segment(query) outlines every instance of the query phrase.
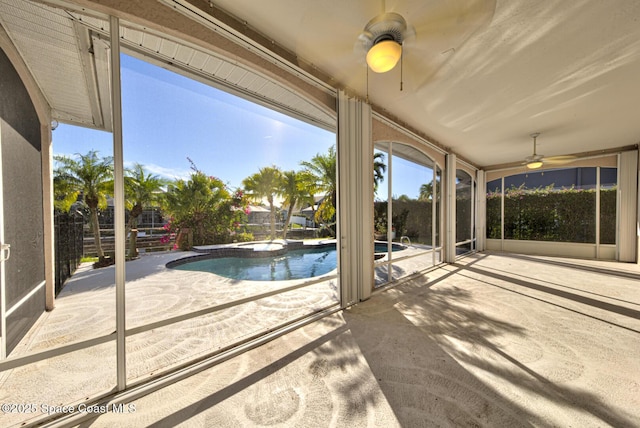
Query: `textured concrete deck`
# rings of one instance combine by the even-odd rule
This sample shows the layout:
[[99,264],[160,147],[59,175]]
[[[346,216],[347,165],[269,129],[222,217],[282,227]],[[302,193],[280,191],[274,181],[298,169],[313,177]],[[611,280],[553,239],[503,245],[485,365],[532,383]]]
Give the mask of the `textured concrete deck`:
[[478,254],[435,270],[376,296],[354,308],[305,327],[254,350],[135,401],[136,412],[123,415],[105,414],[85,426],[178,426],[193,427],[284,426],[288,427],[357,426],[467,426],[508,427],[527,426],[624,427],[640,426],[640,367],[637,358],[640,347],[640,269],[636,266],[617,263],[492,254]]
[[[477,254],[419,276],[354,307],[307,326],[221,364],[134,401],[135,411],[123,414],[108,412],[82,426],[101,427],[179,426],[198,427],[279,426],[283,427],[436,426],[516,427],[520,426],[631,427],[640,425],[640,276],[639,266],[617,263],[495,254]],[[2,384],[0,401],[14,400],[16,391],[31,390],[56,400],[72,399],[83,387],[92,392],[113,383],[115,345],[104,344],[41,364],[14,370]],[[128,275],[139,277],[127,284],[133,298],[126,308],[134,310],[128,325],[204,305],[193,294],[205,299],[212,292],[198,273],[144,269],[135,264],[127,267]],[[165,361],[190,357],[206,346],[198,339],[211,334],[209,322],[231,328],[243,320],[259,320],[263,313],[257,305],[245,310],[228,313],[223,317],[129,338],[131,377],[138,377]],[[69,287],[67,305],[87,305],[85,311],[67,310],[65,304],[50,313],[28,345],[33,348],[70,339],[53,335],[53,326],[73,323],[78,327],[73,340],[96,333],[95,328],[112,331],[112,323],[102,326],[95,319],[109,320],[113,314],[95,302],[103,298],[112,303],[108,274],[90,270],[82,275],[93,275],[92,299],[87,299],[87,291]],[[336,291],[328,287],[300,296],[311,305],[328,303]],[[296,308],[293,298],[261,304],[280,317]],[[14,420],[0,414],[0,425],[9,426]],[[243,291],[230,284],[232,297]]]

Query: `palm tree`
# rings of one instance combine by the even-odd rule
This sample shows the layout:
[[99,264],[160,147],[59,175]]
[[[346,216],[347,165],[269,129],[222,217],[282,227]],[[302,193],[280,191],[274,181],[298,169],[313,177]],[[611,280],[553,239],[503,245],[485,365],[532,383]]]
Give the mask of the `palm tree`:
[[64,156],[55,156],[55,160],[58,164],[54,173],[55,178],[60,184],[61,188],[72,189],[76,196],[82,193],[84,202],[90,211],[90,222],[94,237],[97,253],[100,260],[104,260],[104,253],[101,246],[98,213],[98,208],[106,207],[106,196],[113,188],[113,172],[112,157],[99,158],[97,151],[91,150],[86,155],[76,154],[77,159]]
[[419,192],[419,196],[418,200],[423,201],[427,201],[432,199],[433,193],[433,187],[432,183],[425,183],[420,186]]
[[[433,185],[432,181],[424,184],[423,183],[420,187],[418,200],[423,201],[429,201],[433,199]],[[437,200],[440,200],[440,183],[438,180],[436,183],[436,196]]]
[[285,197],[283,202],[287,207],[287,216],[283,230],[283,239],[286,239],[287,229],[290,222],[294,207],[297,203],[302,201],[307,198],[309,194],[304,185],[304,178],[302,173],[294,171],[287,171],[283,173],[283,180],[282,195]]
[[303,204],[308,204],[312,211],[312,218],[315,218],[316,209],[315,204],[315,195],[322,191],[319,189],[316,177],[307,170],[302,170],[297,173],[299,181],[301,193],[301,198],[299,202]]
[[315,214],[316,221],[321,222],[328,222],[328,227],[331,233],[335,236],[335,231],[333,227],[335,225],[337,181],[336,180],[336,158],[335,147],[331,146],[326,154],[317,154],[309,161],[304,161],[300,163],[314,179],[317,187],[325,196]]
[[276,234],[275,227],[275,211],[274,198],[283,194],[283,174],[276,166],[262,168],[256,173],[248,177],[243,180],[243,185],[249,197],[255,201],[260,201],[266,198],[268,202],[270,210],[270,234],[271,238],[275,238]]
[[[316,188],[320,191],[325,193],[325,196],[314,216],[318,222],[324,221],[329,223],[329,230],[335,235],[333,227],[335,224],[335,213],[337,184],[336,177],[336,158],[335,147],[331,146],[326,155],[317,154],[309,161],[304,161],[300,164],[306,168],[306,172],[314,179]],[[378,185],[384,178],[384,173],[386,170],[386,165],[384,162],[384,153],[376,152],[373,156],[373,172],[374,188],[376,191]]]
[[379,183],[384,180],[384,172],[386,172],[386,165],[384,162],[384,153],[380,152],[376,152],[373,157],[374,187],[374,193],[376,193],[378,188]]
[[57,170],[55,170],[53,178],[54,204],[54,210],[67,213],[71,210],[73,205],[77,202],[80,192],[76,190],[76,186],[63,175],[57,175],[61,173]]
[[240,202],[233,197],[223,181],[215,177],[206,175],[199,170],[191,174],[190,180],[179,180],[169,185],[165,195],[166,201],[166,212],[173,217],[171,224],[182,233],[188,231],[193,238],[193,242],[179,241],[178,244],[184,249],[188,249],[188,245],[203,245],[228,242],[232,225],[239,219],[241,211],[232,209]]
[[125,184],[125,191],[127,206],[129,210],[129,220],[126,227],[126,234],[130,236],[129,243],[129,257],[134,259],[138,255],[136,246],[137,234],[129,233],[136,227],[138,217],[142,214],[144,207],[154,204],[159,204],[163,198],[162,187],[168,183],[163,179],[155,175],[147,174],[141,164],[137,163],[132,168],[126,171]]

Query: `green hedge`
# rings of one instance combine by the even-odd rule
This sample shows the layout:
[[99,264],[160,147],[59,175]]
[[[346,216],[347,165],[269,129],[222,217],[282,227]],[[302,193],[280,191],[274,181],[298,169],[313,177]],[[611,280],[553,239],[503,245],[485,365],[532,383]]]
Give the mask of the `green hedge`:
[[[526,189],[522,186],[509,188],[505,193],[505,239],[586,243],[595,243],[596,223],[596,190],[569,189],[555,190],[550,186],[544,188]],[[601,190],[600,242],[604,244],[615,244],[616,200],[616,188]],[[489,192],[487,196],[487,238],[500,239],[501,194]]]
[[[431,201],[419,200],[407,200],[393,199],[393,209],[392,224],[396,232],[396,240],[399,241],[401,236],[408,236],[412,243],[418,243],[432,245],[432,205]],[[382,202],[378,201],[374,203],[374,209],[376,233],[386,232],[387,220],[387,201]]]
[[473,238],[474,234],[472,227],[471,211],[472,207],[471,194],[469,189],[465,189],[457,192],[456,197],[456,242],[462,242]]

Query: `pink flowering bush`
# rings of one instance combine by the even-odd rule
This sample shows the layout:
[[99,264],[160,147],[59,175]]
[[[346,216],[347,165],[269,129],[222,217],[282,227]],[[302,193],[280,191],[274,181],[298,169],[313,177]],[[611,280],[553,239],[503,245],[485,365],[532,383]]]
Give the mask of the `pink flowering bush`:
[[160,243],[164,244],[168,244],[175,239],[175,234],[173,230],[172,232],[172,223],[174,219],[170,218],[163,226],[162,229],[163,229],[165,233],[160,239]]

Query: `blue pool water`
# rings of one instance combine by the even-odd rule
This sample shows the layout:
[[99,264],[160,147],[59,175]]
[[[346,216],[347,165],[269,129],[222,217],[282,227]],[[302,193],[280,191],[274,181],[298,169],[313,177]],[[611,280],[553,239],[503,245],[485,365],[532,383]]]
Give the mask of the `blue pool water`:
[[[206,258],[177,265],[173,268],[180,270],[209,272],[225,277],[239,280],[272,281],[310,278],[326,274],[337,268],[337,252],[335,246],[327,247],[319,247],[289,251],[284,255],[255,258],[234,257],[214,258]],[[376,243],[375,252],[387,252],[387,245]],[[393,251],[400,251],[404,247],[394,245]]]

